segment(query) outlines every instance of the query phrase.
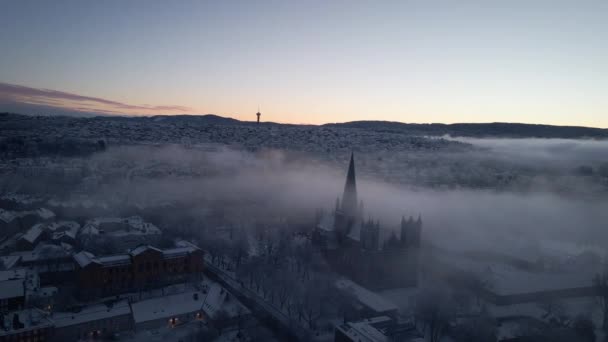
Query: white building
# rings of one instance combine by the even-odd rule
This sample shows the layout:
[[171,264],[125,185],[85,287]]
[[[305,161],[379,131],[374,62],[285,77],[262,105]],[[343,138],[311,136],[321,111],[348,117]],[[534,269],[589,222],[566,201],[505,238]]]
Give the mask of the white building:
[[56,312],[50,315],[50,319],[54,322],[55,330],[53,340],[58,341],[76,341],[80,339],[109,336],[122,331],[132,330],[133,325],[130,305],[126,299],[112,303],[92,305],[83,307],[76,311],[70,312]]
[[144,300],[132,304],[133,318],[136,330],[143,330],[154,329],[166,326],[171,327],[191,321],[196,320],[203,320],[202,306],[206,295],[201,291],[189,291],[183,293]]
[[153,245],[157,244],[160,239],[162,233],[160,229],[152,223],[146,222],[139,216],[133,216],[126,218],[118,218],[114,217],[104,218],[98,218],[88,221],[80,232],[78,238],[85,247],[90,243],[94,243],[97,239],[106,238],[113,242],[119,250],[124,250],[135,247],[141,244],[148,244]]

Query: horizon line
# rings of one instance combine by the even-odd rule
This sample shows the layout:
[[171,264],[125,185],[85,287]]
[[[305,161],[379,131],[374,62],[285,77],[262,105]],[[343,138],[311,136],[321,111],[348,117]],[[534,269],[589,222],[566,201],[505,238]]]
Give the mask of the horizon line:
[[[317,126],[336,125],[354,123],[370,122],[412,125],[443,125],[447,126],[454,125],[478,125],[501,124],[518,125],[541,126],[559,127],[568,128],[582,128],[591,129],[608,130],[608,128],[595,126],[573,125],[566,125],[543,123],[520,122],[514,121],[482,121],[444,122],[411,122],[377,119],[379,120],[357,120],[337,122],[313,123],[295,123],[271,121],[260,121],[259,124],[291,125],[300,126]],[[9,114],[26,116],[49,117],[82,118],[145,118],[185,116],[198,117],[213,116],[224,119],[245,123],[258,124],[255,120],[242,120],[232,116],[228,116],[212,113],[201,114],[193,113],[169,114],[130,114],[122,113],[114,114],[90,113],[74,111],[69,114],[41,114],[23,113],[7,111],[2,111],[0,114]]]

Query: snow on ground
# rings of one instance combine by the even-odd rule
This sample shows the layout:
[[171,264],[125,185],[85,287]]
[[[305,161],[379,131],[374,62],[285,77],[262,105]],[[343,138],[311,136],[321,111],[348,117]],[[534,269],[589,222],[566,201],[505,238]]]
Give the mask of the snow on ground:
[[402,314],[406,314],[411,313],[414,307],[415,303],[416,296],[418,295],[419,289],[415,287],[411,287],[409,288],[398,288],[385,290],[378,292],[381,297],[397,306]]
[[362,304],[378,313],[386,313],[396,311],[398,311],[398,307],[389,300],[386,299],[376,293],[369,290],[345,278],[343,278],[336,281],[335,285],[338,289],[349,292],[351,294]]
[[[600,308],[595,298],[568,298],[557,300],[552,302],[555,313],[562,311],[572,318],[578,315],[589,316],[593,318],[596,324],[600,323],[601,315]],[[526,303],[500,306],[488,303],[486,306],[489,312],[496,318],[502,318],[520,316],[527,316],[543,320],[549,318],[546,316],[547,312],[542,303]]]
[[201,310],[203,302],[203,294],[199,291],[190,291],[183,293],[144,300],[131,304],[134,322],[137,324],[160,319],[165,319],[173,317],[196,312]]
[[131,315],[131,309],[127,300],[121,300],[123,301],[116,302],[110,305],[102,304],[87,306],[78,312],[57,312],[53,313],[52,318],[57,328],[58,328],[82,324],[87,322],[91,322],[109,318],[127,315]]
[[199,321],[176,326],[172,328],[170,327],[164,327],[157,329],[140,331],[136,333],[130,332],[121,334],[116,341],[146,342],[155,342],[182,341],[189,341],[191,336],[195,335],[201,329],[205,330],[207,327]]
[[573,288],[577,288],[588,287],[592,285],[592,280],[597,271],[590,269],[579,269],[575,271],[565,271],[559,272],[555,271],[533,272],[517,268],[511,265],[494,261],[489,261],[471,258],[449,254],[451,255],[439,256],[440,263],[461,270],[471,271],[480,275],[489,277],[493,286],[492,290],[497,294],[504,295]]

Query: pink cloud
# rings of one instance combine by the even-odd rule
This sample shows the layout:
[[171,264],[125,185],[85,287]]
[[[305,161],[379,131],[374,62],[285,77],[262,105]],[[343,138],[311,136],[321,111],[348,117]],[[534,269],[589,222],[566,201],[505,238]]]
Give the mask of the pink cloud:
[[157,106],[145,105],[135,105],[94,97],[86,96],[65,92],[47,89],[35,88],[5,83],[0,83],[0,100],[26,104],[41,105],[77,111],[82,111],[97,112],[109,114],[153,114],[171,112],[181,112],[179,113],[193,112],[192,108],[182,106],[170,105],[161,105]]

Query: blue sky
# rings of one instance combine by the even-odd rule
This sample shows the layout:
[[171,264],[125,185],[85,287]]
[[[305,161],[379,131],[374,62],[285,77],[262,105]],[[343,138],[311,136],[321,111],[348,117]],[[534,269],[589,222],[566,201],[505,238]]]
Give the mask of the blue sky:
[[252,120],[259,104],[266,120],[297,123],[318,123],[358,120],[388,120],[408,122],[483,122],[506,121],[608,127],[608,1],[599,1],[345,1],[24,1],[0,2],[0,84],[0,110],[149,114],[212,113]]

